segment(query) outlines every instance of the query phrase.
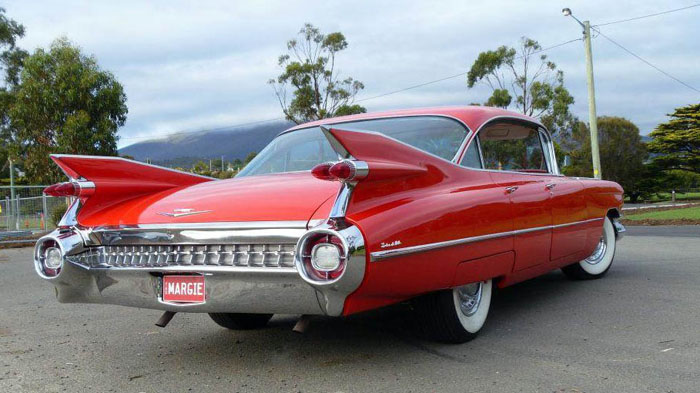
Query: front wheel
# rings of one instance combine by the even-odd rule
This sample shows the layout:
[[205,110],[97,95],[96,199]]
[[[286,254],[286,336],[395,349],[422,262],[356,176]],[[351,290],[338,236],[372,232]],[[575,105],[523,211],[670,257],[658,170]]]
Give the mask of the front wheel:
[[209,313],[209,315],[214,322],[225,328],[235,330],[248,330],[261,328],[267,325],[273,314],[259,314],[237,313]]
[[492,281],[488,280],[430,294],[414,300],[414,306],[418,314],[424,333],[435,340],[450,343],[463,343],[474,339],[485,323],[490,307],[492,292]]
[[610,268],[614,258],[616,246],[616,236],[614,227],[610,218],[605,218],[602,235],[596,248],[591,256],[577,263],[562,268],[562,270],[569,279],[579,280],[598,279],[604,276]]

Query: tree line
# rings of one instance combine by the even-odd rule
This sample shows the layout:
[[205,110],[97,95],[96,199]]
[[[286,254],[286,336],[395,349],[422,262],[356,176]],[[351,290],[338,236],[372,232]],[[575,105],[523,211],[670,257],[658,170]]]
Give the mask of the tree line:
[[[0,67],[4,82],[0,91],[0,178],[7,172],[7,161],[20,162],[28,180],[35,183],[57,182],[63,176],[47,157],[51,153],[117,155],[118,128],[124,125],[128,111],[123,87],[110,72],[102,69],[95,58],[84,53],[66,38],[60,36],[46,49],[40,48],[31,53],[17,46],[17,41],[26,33],[23,25],[7,17],[0,7]],[[479,84],[489,87],[490,96],[475,104],[514,110],[539,119],[554,135],[556,151],[563,173],[573,176],[592,176],[589,127],[569,111],[575,100],[565,86],[563,72],[550,60],[536,40],[524,36],[517,47],[502,46],[479,53],[467,74],[466,87],[470,89]],[[699,187],[700,180],[700,104],[690,104],[669,114],[670,120],[657,126],[650,134],[652,142],[644,143],[635,124],[623,117],[603,116],[598,121],[603,178],[619,182],[633,201],[670,188]],[[340,77],[340,53],[350,45],[341,32],[324,33],[308,22],[286,44],[287,51],[277,59],[282,73],[269,81],[285,118],[297,124],[332,117],[366,112],[366,108],[354,102],[357,94],[365,88],[363,83],[349,76]],[[254,152],[244,160],[200,162],[185,170],[221,178],[231,177],[253,158]]]
[[125,123],[128,110],[123,87],[110,72],[101,69],[94,57],[83,54],[81,49],[64,37],[59,37],[46,49],[40,48],[31,53],[17,46],[17,40],[24,36],[25,29],[23,25],[7,17],[4,9],[0,8],[0,64],[4,82],[0,90],[0,158],[5,173],[9,161],[20,163],[29,181],[41,184],[54,182],[64,177],[48,158],[49,153],[106,155],[117,155],[118,128]]
[[[517,49],[505,46],[480,53],[467,74],[467,86],[472,89],[478,82],[490,87],[491,95],[482,105],[514,110],[539,119],[554,135],[556,152],[562,172],[569,176],[591,177],[593,173],[589,125],[576,118],[568,109],[575,101],[564,85],[564,73],[543,53],[540,44],[532,39],[523,36]],[[670,120],[657,126],[649,135],[653,140],[644,144],[638,127],[626,118],[617,116],[604,116],[597,118],[602,178],[622,184],[629,201],[634,202],[658,192],[700,187],[700,104],[692,104],[679,108],[669,115]]]
[[[541,45],[534,39],[522,37],[517,47],[502,46],[479,53],[467,74],[466,86],[470,89],[481,83],[490,89],[491,95],[483,102],[471,104],[490,106],[513,110],[538,119],[554,135],[556,152],[563,173],[570,176],[591,177],[593,172],[592,166],[590,134],[588,124],[578,119],[569,111],[575,100],[564,84],[564,73],[543,52]],[[606,115],[598,118],[599,143],[603,178],[620,183],[632,203],[661,191],[700,187],[700,104],[693,104],[677,109],[669,115],[670,121],[661,124],[650,133],[651,143],[643,143],[638,126],[623,117]],[[297,37],[287,42],[288,52],[278,57],[282,73],[275,79],[270,80],[286,118],[298,124],[329,117],[366,112],[365,108],[354,103],[355,95],[365,87],[362,83],[350,77],[338,81],[337,55],[349,45],[341,32],[325,34],[308,22],[298,33]]]

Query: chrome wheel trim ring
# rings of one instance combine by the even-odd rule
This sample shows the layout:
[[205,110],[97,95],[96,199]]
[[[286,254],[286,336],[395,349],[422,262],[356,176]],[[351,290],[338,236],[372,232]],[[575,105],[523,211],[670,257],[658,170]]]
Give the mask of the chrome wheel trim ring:
[[597,246],[592,255],[585,259],[585,262],[591,265],[595,265],[602,261],[606,255],[607,249],[607,243],[605,234],[601,237]]
[[477,283],[474,283],[455,288],[459,301],[459,307],[460,311],[463,315],[468,317],[473,315],[478,311],[482,296],[483,288],[482,281]]

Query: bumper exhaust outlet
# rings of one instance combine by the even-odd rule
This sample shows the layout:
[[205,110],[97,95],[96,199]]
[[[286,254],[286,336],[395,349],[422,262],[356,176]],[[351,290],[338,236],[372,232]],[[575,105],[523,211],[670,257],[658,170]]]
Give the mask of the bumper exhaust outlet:
[[164,328],[168,325],[174,316],[175,316],[176,312],[169,311],[165,311],[157,321],[156,321],[155,325],[159,327]]

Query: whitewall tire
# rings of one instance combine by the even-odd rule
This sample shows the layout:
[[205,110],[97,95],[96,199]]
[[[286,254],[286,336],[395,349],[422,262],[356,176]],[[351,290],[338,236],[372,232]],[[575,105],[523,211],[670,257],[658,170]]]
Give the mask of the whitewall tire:
[[616,235],[614,226],[610,218],[604,218],[603,232],[594,252],[587,258],[577,263],[561,268],[567,277],[578,280],[595,279],[603,277],[611,267],[614,258],[616,247]]
[[486,321],[490,307],[492,292],[492,279],[426,295],[415,300],[414,306],[418,314],[423,332],[429,337],[438,341],[452,343],[461,343],[469,341],[476,337]]

